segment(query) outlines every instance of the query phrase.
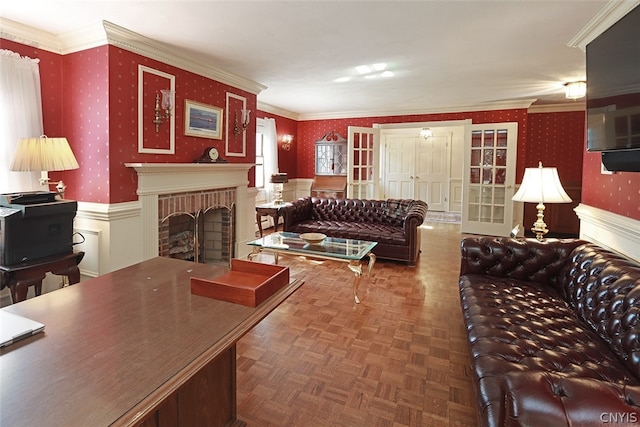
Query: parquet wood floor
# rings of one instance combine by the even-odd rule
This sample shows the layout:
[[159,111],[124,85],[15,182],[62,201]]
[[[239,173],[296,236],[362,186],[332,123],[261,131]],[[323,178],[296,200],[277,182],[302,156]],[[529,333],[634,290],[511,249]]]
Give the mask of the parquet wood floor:
[[[459,224],[427,223],[422,228],[422,252],[415,267],[378,259],[371,278],[364,277],[360,287],[361,304],[355,305],[352,295],[353,275],[342,262],[315,261],[300,257],[280,256],[279,264],[290,266],[291,276],[306,281],[302,287],[237,343],[237,394],[238,416],[251,427],[266,426],[476,426],[474,401],[468,366],[468,352],[459,301],[457,282],[459,271]],[[257,261],[273,262],[272,255],[264,254]]]

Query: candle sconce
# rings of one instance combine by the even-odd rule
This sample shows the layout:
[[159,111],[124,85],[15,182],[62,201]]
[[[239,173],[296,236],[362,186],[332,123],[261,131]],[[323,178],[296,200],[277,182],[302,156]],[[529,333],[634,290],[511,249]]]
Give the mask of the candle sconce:
[[238,110],[235,114],[234,127],[234,134],[238,135],[242,132],[246,131],[250,121],[250,114],[251,110],[245,109],[240,109],[240,122],[238,119]]
[[157,133],[161,124],[170,119],[174,105],[174,91],[164,89],[160,91],[163,97],[160,97],[160,93],[156,93],[155,102],[155,111],[153,123],[154,123],[156,128]]

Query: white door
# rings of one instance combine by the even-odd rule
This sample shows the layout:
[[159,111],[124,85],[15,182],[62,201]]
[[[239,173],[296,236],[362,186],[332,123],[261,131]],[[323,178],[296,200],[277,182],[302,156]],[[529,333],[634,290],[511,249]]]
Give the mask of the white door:
[[384,167],[383,171],[384,181],[383,185],[385,197],[392,198],[418,199],[427,202],[430,211],[448,211],[448,190],[451,135],[443,135],[433,136],[425,140],[419,137],[404,135],[389,135],[384,138]]
[[385,197],[400,199],[412,199],[414,195],[414,167],[415,159],[414,154],[415,146],[414,139],[400,136],[387,136],[385,139],[384,168],[384,181],[383,185]]
[[511,199],[514,193],[515,181],[515,169],[517,149],[517,123],[495,123],[497,124],[475,125],[469,125],[465,139],[463,182],[463,202],[461,232],[466,233],[500,236],[508,236],[513,227],[513,203]]
[[379,186],[379,156],[380,134],[379,129],[360,127],[354,127],[350,126],[348,129],[348,160],[349,168],[347,178],[347,198],[364,199],[379,199],[380,195]]
[[449,155],[450,142],[451,136],[442,135],[438,136],[434,135],[426,140],[417,137],[415,153],[415,169],[414,173],[415,191],[414,198],[422,200],[426,202],[430,211],[448,211],[448,200]]

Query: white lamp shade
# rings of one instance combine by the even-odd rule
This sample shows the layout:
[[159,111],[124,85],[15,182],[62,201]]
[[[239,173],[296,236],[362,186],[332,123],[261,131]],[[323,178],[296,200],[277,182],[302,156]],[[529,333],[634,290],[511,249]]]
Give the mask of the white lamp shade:
[[535,203],[566,203],[571,202],[571,198],[567,194],[561,185],[556,167],[544,167],[540,166],[535,168],[526,168],[520,188],[512,198],[513,201]]
[[55,138],[49,138],[45,136],[38,138],[24,138],[19,140],[10,169],[12,171],[58,171],[75,169],[79,168],[77,161],[68,143],[67,139],[63,137]]

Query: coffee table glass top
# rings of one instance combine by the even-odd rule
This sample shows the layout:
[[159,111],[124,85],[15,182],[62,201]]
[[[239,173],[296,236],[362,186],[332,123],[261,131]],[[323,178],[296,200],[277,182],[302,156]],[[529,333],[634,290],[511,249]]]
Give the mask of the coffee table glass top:
[[327,237],[321,244],[310,244],[301,239],[297,233],[285,232],[277,232],[268,235],[256,240],[249,242],[248,245],[255,246],[260,248],[302,254],[316,255],[324,257],[332,257],[347,260],[360,260],[367,256],[377,244],[377,242],[339,238]]

